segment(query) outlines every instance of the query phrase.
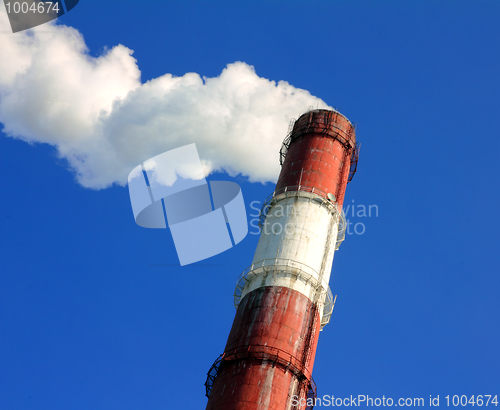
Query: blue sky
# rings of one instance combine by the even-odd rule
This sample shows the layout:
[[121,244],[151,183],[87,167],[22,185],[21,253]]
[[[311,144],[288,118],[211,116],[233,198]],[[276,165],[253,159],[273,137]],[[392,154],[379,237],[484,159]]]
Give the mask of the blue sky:
[[[253,66],[258,76],[275,81],[283,80],[318,97],[357,123],[357,139],[362,143],[358,172],[347,188],[345,205],[376,205],[379,214],[368,217],[347,215],[353,224],[363,223],[365,233],[348,235],[334,258],[331,287],[338,300],[330,324],[321,332],[313,376],[320,396],[424,397],[440,395],[442,407],[447,395],[500,394],[500,360],[499,191],[500,28],[500,3],[493,1],[348,1],[192,2],[83,1],[58,22],[79,30],[94,58],[120,43],[134,51],[143,83],[168,73],[179,77],[189,72],[216,78],[228,64],[241,61]],[[169,231],[139,228],[134,222],[127,189],[121,185],[99,190],[84,188],[52,145],[27,142],[0,135],[0,198],[0,408],[9,410],[102,409],[203,409],[205,374],[224,347],[235,313],[231,300],[237,277],[251,262],[259,236],[251,234],[227,252],[189,266],[180,267]],[[255,219],[252,201],[262,202],[274,189],[273,183],[250,183],[247,177],[220,172],[209,175],[208,180],[232,180],[241,185],[250,220]],[[0,33],[0,42],[11,33]],[[266,145],[258,147],[265,157]]]

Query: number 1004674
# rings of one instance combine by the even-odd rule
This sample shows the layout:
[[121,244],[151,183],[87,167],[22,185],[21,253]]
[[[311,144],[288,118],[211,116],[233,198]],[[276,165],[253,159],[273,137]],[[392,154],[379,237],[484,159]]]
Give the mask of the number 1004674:
[[4,4],[6,5],[7,13],[23,14],[34,13],[39,14],[50,13],[54,13],[59,14],[59,3],[57,2],[8,2]]
[[476,395],[478,396],[455,395],[451,396],[449,395],[444,397],[447,402],[447,406],[466,406],[470,405],[475,406],[498,406],[498,402],[497,395]]

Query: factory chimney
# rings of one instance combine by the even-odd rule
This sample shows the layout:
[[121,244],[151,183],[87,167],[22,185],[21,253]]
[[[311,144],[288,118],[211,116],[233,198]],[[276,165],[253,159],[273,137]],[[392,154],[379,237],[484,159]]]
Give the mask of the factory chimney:
[[280,153],[281,172],[274,193],[266,200],[260,215],[261,234],[251,266],[244,271],[238,280],[234,296],[237,312],[224,351],[209,371],[206,384],[208,400],[206,410],[308,410],[307,399],[315,398],[316,390],[312,373],[319,332],[328,323],[333,310],[334,301],[328,284],[334,255],[345,235],[345,221],[342,210],[346,186],[356,171],[358,152],[353,124],[337,111],[318,109],[303,114],[294,124],[284,141]]

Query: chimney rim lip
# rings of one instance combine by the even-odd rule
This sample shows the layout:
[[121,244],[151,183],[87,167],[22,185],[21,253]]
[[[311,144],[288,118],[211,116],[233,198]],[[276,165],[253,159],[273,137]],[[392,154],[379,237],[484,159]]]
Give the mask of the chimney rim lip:
[[318,108],[314,109],[310,109],[305,112],[299,116],[295,122],[296,123],[303,117],[312,113],[324,113],[328,112],[330,113],[334,113],[338,115],[347,121],[353,128],[354,130],[356,127],[355,122],[350,120],[349,119],[346,115],[342,114],[341,112],[334,108]]

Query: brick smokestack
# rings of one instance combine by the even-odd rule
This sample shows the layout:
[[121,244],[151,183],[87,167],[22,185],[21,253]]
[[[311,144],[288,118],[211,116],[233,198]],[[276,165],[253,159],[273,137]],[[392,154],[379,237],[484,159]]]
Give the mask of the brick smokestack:
[[342,214],[342,207],[346,186],[356,170],[358,152],[353,124],[339,112],[327,110],[313,110],[304,114],[295,122],[292,130],[284,140],[280,153],[282,168],[275,191],[267,200],[261,212],[261,234],[252,264],[239,278],[235,293],[236,314],[224,352],[210,369],[206,383],[208,400],[207,410],[271,410],[306,409],[306,399],[315,397],[317,391],[311,377],[320,329],[329,322],[334,302],[328,285],[334,253],[344,238],[345,224]]

